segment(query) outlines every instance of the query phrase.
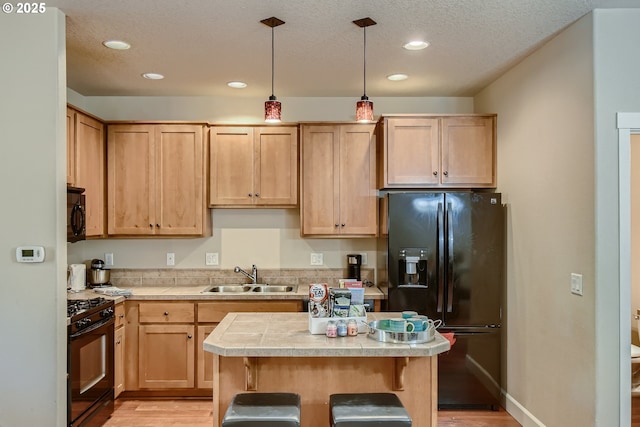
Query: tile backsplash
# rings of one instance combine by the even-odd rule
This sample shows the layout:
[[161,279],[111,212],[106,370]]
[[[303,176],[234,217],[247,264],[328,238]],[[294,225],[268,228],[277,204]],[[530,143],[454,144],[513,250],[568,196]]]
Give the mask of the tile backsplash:
[[[250,283],[249,279],[231,269],[214,270],[210,269],[111,269],[110,282],[115,286],[123,287],[144,286],[190,286]],[[337,286],[338,280],[347,276],[347,269],[258,269],[258,283],[293,285],[303,285],[313,283],[327,283],[331,286]],[[361,280],[373,282],[374,276],[374,269],[362,268],[361,273]]]

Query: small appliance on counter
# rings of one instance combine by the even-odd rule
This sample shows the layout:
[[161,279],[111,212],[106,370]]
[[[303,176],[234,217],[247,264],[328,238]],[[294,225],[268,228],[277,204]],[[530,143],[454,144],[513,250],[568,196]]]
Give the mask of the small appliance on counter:
[[110,270],[105,268],[105,262],[100,259],[93,259],[91,262],[91,268],[89,272],[89,282],[92,287],[96,287],[111,286],[110,279]]
[[86,287],[86,264],[70,264],[68,267],[68,284],[67,289],[75,292],[83,291]]
[[361,275],[362,255],[358,254],[348,254],[347,257],[348,267],[348,271],[347,278],[354,279],[361,281]]

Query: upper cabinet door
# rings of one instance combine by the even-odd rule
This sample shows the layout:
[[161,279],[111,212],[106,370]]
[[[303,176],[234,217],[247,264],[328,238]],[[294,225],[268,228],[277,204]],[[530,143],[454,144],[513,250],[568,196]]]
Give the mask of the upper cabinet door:
[[249,127],[212,127],[210,131],[210,186],[209,205],[252,205],[254,201],[253,183],[254,179],[254,154],[253,129]]
[[203,125],[157,125],[155,129],[156,155],[155,181],[156,185],[156,207],[157,233],[164,235],[198,235],[203,233],[203,209],[204,205],[203,192],[204,173],[203,160]]
[[447,185],[472,185],[476,187],[496,187],[495,177],[496,152],[495,139],[495,117],[450,117],[442,119],[442,184]]
[[333,235],[339,232],[339,218],[340,214],[339,197],[340,192],[339,171],[339,149],[340,127],[329,125],[302,125],[301,162],[301,235]]
[[297,205],[298,197],[298,138],[297,127],[261,127],[254,129],[254,199],[256,204],[268,206],[276,206]]
[[340,198],[339,204],[340,208],[340,234],[376,236],[377,232],[377,208],[376,171],[375,161],[376,145],[374,130],[374,125],[342,125],[340,131],[340,164],[339,168]]
[[386,165],[381,172],[384,176],[386,187],[409,187],[429,185],[437,185],[439,181],[439,140],[440,120],[436,118],[428,118],[402,119],[386,119],[386,137],[384,141],[384,148],[386,159]]
[[75,186],[76,177],[75,174],[76,170],[75,166],[76,160],[76,151],[75,128],[75,115],[76,111],[68,107],[67,108],[66,118],[67,140],[67,184]]
[[108,125],[108,235],[146,235],[153,234],[157,226],[155,214],[155,151],[154,126],[138,124],[126,125]]
[[75,121],[76,153],[76,186],[85,188],[86,210],[86,237],[93,237],[104,236],[106,232],[105,221],[106,163],[106,153],[104,127],[103,123],[88,116],[78,112]]

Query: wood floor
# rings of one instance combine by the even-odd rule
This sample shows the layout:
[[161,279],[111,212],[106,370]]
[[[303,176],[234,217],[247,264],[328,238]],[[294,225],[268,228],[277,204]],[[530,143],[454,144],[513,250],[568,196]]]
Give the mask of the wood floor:
[[[115,411],[111,418],[103,427],[213,427],[213,421],[211,408],[212,404],[210,400],[172,400],[168,399],[138,400],[120,398],[115,401]],[[499,411],[440,411],[438,417],[438,427],[521,427],[504,409]]]

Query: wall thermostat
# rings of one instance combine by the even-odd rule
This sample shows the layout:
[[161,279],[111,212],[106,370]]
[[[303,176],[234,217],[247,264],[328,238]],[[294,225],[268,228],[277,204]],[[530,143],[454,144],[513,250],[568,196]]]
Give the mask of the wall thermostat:
[[44,247],[40,246],[21,246],[16,249],[16,258],[18,262],[27,263],[43,262],[45,258],[45,251]]

